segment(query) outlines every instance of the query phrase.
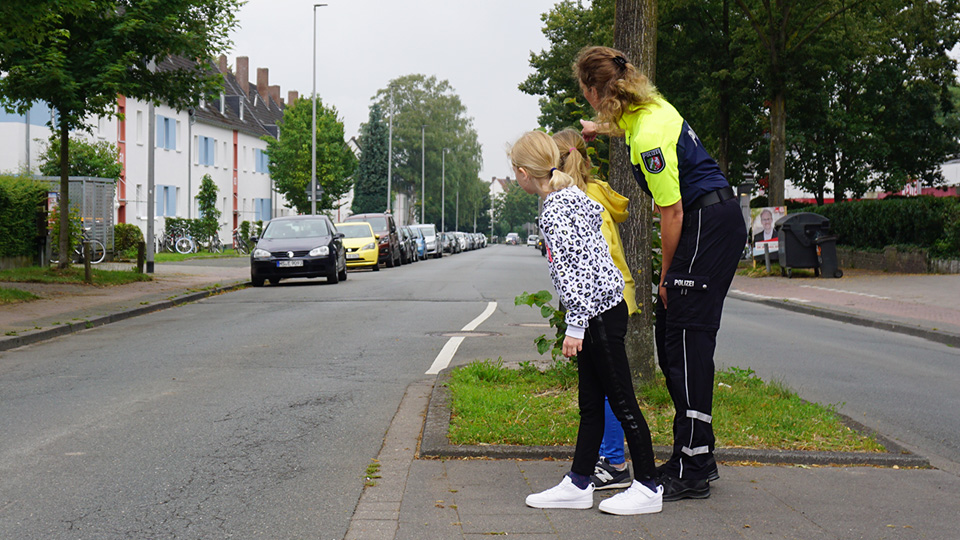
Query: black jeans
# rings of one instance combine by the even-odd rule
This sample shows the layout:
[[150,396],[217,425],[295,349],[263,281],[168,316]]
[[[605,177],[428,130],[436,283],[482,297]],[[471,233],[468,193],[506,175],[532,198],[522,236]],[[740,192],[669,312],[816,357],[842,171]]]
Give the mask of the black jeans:
[[624,339],[627,327],[628,310],[625,302],[621,301],[618,305],[590,320],[578,358],[580,423],[575,453],[571,471],[588,476],[593,474],[604,430],[604,397],[608,397],[611,408],[623,427],[633,464],[635,478],[642,481],[655,477],[655,463],[649,429],[637,402],[624,345]]

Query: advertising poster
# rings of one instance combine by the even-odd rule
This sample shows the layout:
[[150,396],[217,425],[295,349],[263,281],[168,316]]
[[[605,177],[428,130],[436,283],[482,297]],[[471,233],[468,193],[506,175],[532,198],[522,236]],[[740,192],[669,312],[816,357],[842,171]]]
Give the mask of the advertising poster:
[[778,250],[778,245],[777,232],[774,226],[777,220],[786,215],[786,207],[763,207],[763,208],[751,208],[751,228],[750,235],[752,240],[754,257],[764,257],[765,247],[772,254],[776,254]]

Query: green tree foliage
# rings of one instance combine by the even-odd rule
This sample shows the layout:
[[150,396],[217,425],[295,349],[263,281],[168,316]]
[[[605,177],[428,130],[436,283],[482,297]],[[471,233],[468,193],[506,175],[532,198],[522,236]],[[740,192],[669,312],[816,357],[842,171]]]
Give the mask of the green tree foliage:
[[[0,5],[0,74],[0,105],[23,114],[37,101],[46,102],[57,111],[50,127],[59,134],[61,145],[61,205],[68,207],[69,131],[86,128],[87,117],[116,115],[116,95],[171,104],[178,109],[196,105],[202,95],[219,92],[223,81],[217,72],[200,63],[178,67],[171,63],[158,71],[149,68],[173,56],[190,59],[212,59],[229,46],[229,33],[236,25],[235,15],[241,4],[240,0],[175,0],[159,2],[132,2],[120,0],[4,0]],[[68,216],[62,215],[59,228],[60,252],[70,251]],[[61,267],[69,266],[69,257],[61,257]]]
[[[81,137],[70,137],[69,142],[69,175],[118,179],[122,171],[118,149],[114,144],[103,140],[96,141],[92,143]],[[61,164],[60,152],[61,148],[59,137],[55,135],[51,139],[45,150],[39,157],[39,169],[41,174],[49,176],[59,176]]]
[[[955,85],[955,62],[948,54],[960,35],[956,3],[898,2],[875,3],[871,8],[841,13],[834,28],[809,47],[810,54],[802,66],[803,79],[791,82],[791,115],[788,121],[787,173],[794,183],[813,193],[820,205],[831,185],[836,200],[861,196],[869,190],[900,190],[907,181],[918,179],[927,186],[943,183],[938,166],[959,151],[955,136],[960,126],[951,96],[951,86]],[[809,78],[818,81],[815,87],[805,83]]]
[[371,105],[368,123],[361,125],[360,145],[361,153],[354,185],[354,196],[351,209],[354,214],[364,213],[381,212],[385,210],[387,199],[387,171],[388,149],[387,144],[388,128],[384,121],[382,111],[378,103]]
[[[278,192],[285,196],[288,207],[295,208],[298,213],[309,213],[312,206],[307,194],[311,178],[313,104],[311,98],[298,100],[285,108],[283,118],[280,124],[280,140],[267,137],[270,173]],[[335,209],[335,203],[352,187],[352,177],[358,160],[344,140],[344,127],[335,108],[325,105],[317,98],[316,175],[319,186],[323,188],[323,194],[318,196],[317,209]]]
[[[422,180],[425,176],[426,215],[421,221],[425,223],[433,223],[441,229],[441,213],[445,216],[445,231],[457,228],[455,216],[456,194],[459,187],[461,225],[472,224],[472,213],[468,214],[463,209],[479,207],[483,204],[476,198],[488,196],[488,191],[473,188],[472,184],[478,177],[482,161],[481,149],[473,123],[460,99],[448,81],[419,74],[410,74],[390,81],[387,87],[378,91],[374,98],[388,118],[393,115],[393,151],[392,190],[409,195],[411,213],[410,220],[419,221]],[[441,204],[441,192],[445,192],[445,205]],[[443,148],[450,148],[444,160]],[[422,133],[426,144],[421,145]]]
[[493,210],[493,220],[494,234],[502,237],[511,232],[522,232],[522,226],[527,223],[534,223],[538,214],[539,197],[526,192],[514,184],[504,192],[495,196],[492,204]]
[[579,124],[578,120],[584,116],[581,91],[572,71],[572,64],[579,50],[586,46],[594,45],[613,46],[614,0],[593,0],[588,8],[584,6],[582,0],[564,0],[540,17],[544,24],[543,32],[550,44],[550,49],[530,54],[530,66],[535,70],[518,87],[525,94],[539,96],[540,111],[539,124],[555,132]]
[[205,174],[201,181],[198,193],[196,197],[198,205],[200,226],[199,238],[204,240],[217,234],[219,229],[219,220],[221,213],[217,208],[218,187],[209,174]]
[[38,240],[44,235],[43,220],[47,195],[47,185],[25,175],[19,176],[0,175],[0,256],[34,256],[39,252]]

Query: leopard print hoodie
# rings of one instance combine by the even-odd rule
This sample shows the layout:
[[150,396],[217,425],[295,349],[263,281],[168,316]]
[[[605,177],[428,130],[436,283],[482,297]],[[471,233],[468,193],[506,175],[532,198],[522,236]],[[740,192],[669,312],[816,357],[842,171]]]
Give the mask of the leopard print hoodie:
[[590,319],[616,306],[623,298],[622,293],[624,282],[621,272],[615,265],[601,231],[603,206],[592,200],[577,187],[570,187],[550,193],[545,199],[539,225],[548,247],[548,260],[551,277],[566,312],[565,321],[567,325],[566,335],[582,340]]

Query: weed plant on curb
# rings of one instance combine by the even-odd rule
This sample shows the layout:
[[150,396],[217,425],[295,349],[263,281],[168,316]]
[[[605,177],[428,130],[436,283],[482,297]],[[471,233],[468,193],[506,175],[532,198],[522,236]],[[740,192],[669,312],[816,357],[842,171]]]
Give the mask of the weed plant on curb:
[[12,288],[0,288],[0,305],[24,302],[40,299],[40,297],[32,293],[18,289]]
[[[504,368],[501,361],[474,361],[453,371],[449,383],[452,416],[448,435],[452,444],[489,445],[575,445],[579,420],[576,365],[568,361],[557,361],[542,372],[530,363],[524,363],[517,369]],[[767,383],[756,377],[752,370],[734,367],[716,374],[714,396],[713,421],[718,447],[820,451],[885,452],[884,448],[871,437],[864,436],[845,426],[835,413],[835,407],[806,402],[780,383]],[[671,446],[674,409],[662,375],[658,371],[656,381],[637,390],[637,397],[650,428],[654,445]]]

